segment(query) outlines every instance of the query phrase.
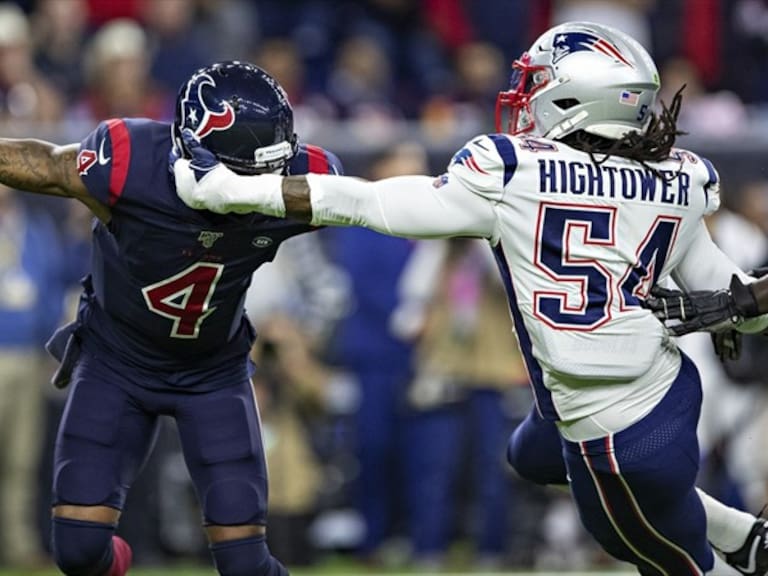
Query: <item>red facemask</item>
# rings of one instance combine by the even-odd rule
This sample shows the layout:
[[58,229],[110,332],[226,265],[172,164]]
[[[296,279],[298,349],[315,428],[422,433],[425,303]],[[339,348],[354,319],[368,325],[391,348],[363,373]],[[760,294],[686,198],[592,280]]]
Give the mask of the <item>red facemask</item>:
[[[512,135],[523,134],[531,131],[535,128],[534,120],[530,105],[531,98],[535,93],[548,84],[551,79],[551,74],[548,67],[531,65],[531,56],[526,52],[520,59],[515,61],[512,66],[513,70],[510,81],[510,90],[499,92],[496,104],[496,132],[506,132]],[[506,127],[503,126],[505,110],[508,114]]]

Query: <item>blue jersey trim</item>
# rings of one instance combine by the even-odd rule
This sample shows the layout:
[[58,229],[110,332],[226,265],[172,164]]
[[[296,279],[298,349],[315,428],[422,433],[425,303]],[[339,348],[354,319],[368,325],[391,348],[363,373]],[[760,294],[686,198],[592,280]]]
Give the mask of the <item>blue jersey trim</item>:
[[509,304],[519,344],[527,369],[534,394],[535,403],[539,413],[545,420],[556,420],[560,419],[551,396],[551,392],[544,386],[543,377],[543,371],[540,365],[533,355],[531,339],[523,320],[518,304],[510,272],[502,246],[500,244],[493,249],[502,280],[508,296]]
[[707,184],[708,186],[715,184],[719,182],[719,177],[717,172],[712,163],[708,159],[701,157],[702,162],[703,162],[707,169],[709,177]]
[[506,186],[513,176],[516,170],[518,163],[514,147],[508,137],[498,134],[489,134],[488,136],[495,146],[504,163],[504,176],[503,185]]

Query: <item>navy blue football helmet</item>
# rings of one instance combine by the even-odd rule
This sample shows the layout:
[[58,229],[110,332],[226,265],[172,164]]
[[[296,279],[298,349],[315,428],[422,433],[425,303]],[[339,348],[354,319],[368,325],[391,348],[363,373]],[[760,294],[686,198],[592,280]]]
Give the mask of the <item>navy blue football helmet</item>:
[[177,98],[173,133],[176,145],[186,157],[190,156],[180,137],[183,129],[191,129],[203,146],[214,154],[226,166],[240,174],[253,174],[282,171],[297,151],[297,137],[293,130],[293,112],[285,92],[275,79],[259,67],[245,62],[230,61],[214,64],[199,70],[180,88]]

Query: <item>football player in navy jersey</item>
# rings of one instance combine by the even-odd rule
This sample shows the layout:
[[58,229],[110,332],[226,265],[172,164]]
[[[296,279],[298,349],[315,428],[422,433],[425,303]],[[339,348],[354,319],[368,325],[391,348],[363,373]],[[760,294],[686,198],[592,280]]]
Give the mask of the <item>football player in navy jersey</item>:
[[188,208],[177,196],[168,157],[174,146],[180,156],[187,156],[180,130],[191,130],[202,145],[239,174],[342,173],[338,159],[325,149],[298,142],[293,130],[292,110],[284,91],[272,77],[256,66],[236,61],[216,64],[197,71],[179,91],[174,124],[141,119],[113,119],[103,122],[78,145],[59,146],[36,140],[0,140],[0,181],[20,190],[78,199],[94,212],[92,273],[85,279],[77,320],[56,333],[47,347],[62,362],[54,380],[60,387],[69,383],[69,396],[56,441],[53,492],[53,553],[60,570],[71,576],[123,576],[131,563],[130,546],[114,534],[127,492],[152,447],[160,414],[176,419],[185,458],[198,496],[215,565],[224,576],[283,576],[288,572],[269,552],[266,542],[267,476],[258,411],[250,382],[249,352],[255,336],[244,311],[243,300],[255,269],[272,260],[281,241],[314,228],[303,222],[258,215],[221,215]]

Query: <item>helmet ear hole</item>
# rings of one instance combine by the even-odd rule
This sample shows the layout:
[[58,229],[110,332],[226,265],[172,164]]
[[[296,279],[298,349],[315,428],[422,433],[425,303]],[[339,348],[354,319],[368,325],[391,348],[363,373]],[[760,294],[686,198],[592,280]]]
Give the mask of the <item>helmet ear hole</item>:
[[580,104],[579,100],[572,98],[564,98],[562,99],[554,100],[553,104],[562,110],[566,110],[571,108]]

